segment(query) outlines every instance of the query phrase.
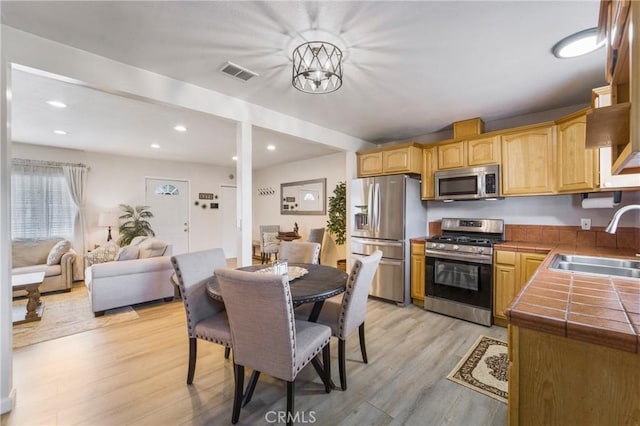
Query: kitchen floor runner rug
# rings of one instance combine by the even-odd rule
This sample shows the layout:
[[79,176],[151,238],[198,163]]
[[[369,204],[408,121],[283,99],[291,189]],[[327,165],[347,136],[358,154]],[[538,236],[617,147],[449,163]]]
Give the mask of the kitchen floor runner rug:
[[447,377],[450,380],[460,384],[498,400],[506,403],[508,394],[508,362],[507,343],[497,339],[480,335],[470,349]]
[[[95,317],[90,307],[87,288],[82,283],[74,285],[71,292],[48,294],[40,296],[45,306],[41,320],[13,326],[13,349],[82,332],[123,322],[137,319],[139,316],[131,306],[107,310],[103,316]],[[13,307],[20,307],[26,311],[26,299],[18,299],[13,302]]]

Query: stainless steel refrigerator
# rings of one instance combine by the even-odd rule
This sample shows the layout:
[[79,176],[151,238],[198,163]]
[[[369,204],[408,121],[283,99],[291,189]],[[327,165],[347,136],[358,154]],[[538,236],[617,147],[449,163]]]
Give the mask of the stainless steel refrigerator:
[[410,303],[410,238],[425,236],[427,227],[426,202],[421,200],[419,179],[406,175],[391,175],[378,177],[356,179],[351,182],[350,194],[351,230],[350,253],[352,258],[370,254],[379,249],[384,253],[371,288],[370,295],[403,305]]

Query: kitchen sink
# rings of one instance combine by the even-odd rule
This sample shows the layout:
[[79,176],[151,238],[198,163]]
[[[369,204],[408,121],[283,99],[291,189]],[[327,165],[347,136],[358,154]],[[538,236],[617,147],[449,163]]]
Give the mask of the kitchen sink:
[[614,276],[634,278],[640,278],[640,261],[636,261],[624,259],[584,256],[563,254],[558,254],[554,256],[548,268],[549,269],[562,272],[574,272],[610,276]]

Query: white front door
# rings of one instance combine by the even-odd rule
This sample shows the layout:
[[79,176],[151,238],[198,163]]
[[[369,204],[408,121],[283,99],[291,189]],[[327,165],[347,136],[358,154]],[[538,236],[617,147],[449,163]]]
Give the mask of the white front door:
[[226,258],[237,258],[238,232],[236,206],[236,186],[222,186],[221,188],[221,194],[220,203],[222,222],[222,245]]
[[172,254],[179,254],[189,252],[189,182],[185,180],[146,178],[146,203],[154,217],[149,220],[156,237],[172,245]]

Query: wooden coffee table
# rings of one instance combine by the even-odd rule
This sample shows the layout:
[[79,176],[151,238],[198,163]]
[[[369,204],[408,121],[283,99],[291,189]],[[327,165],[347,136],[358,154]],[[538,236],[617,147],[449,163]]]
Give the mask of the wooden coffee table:
[[45,272],[32,273],[12,275],[12,290],[26,290],[28,299],[26,307],[26,314],[23,307],[14,307],[12,312],[14,325],[41,320],[43,309],[44,307],[40,300],[39,286],[43,283]]

